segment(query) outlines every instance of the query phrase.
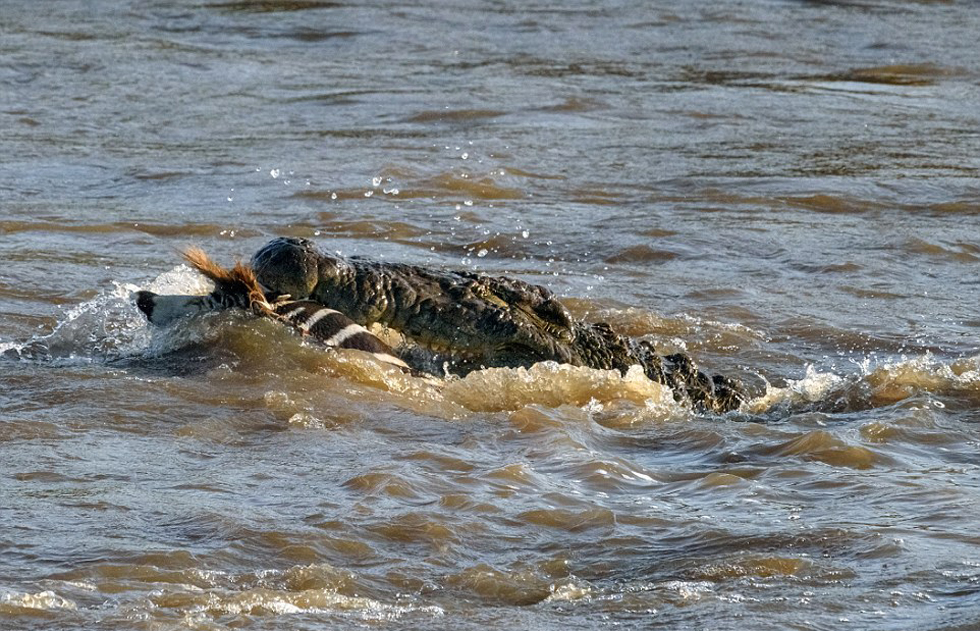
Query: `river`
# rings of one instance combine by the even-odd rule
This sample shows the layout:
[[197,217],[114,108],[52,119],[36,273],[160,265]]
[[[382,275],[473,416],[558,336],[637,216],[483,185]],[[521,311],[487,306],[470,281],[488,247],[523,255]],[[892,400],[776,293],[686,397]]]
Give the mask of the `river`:
[[[953,630],[980,624],[980,72],[980,12],[967,0],[741,0],[633,3],[616,0],[391,3],[303,0],[5,1],[0,4],[0,407],[0,629],[552,629]],[[207,284],[181,262],[180,250],[197,245],[228,265],[281,235],[305,237],[345,255],[518,277],[553,289],[577,318],[602,322],[745,383],[752,400],[729,415],[696,414],[642,376],[548,364],[435,380],[414,378],[355,354],[324,351],[271,322],[226,313],[153,330],[132,304],[134,290],[201,292]]]

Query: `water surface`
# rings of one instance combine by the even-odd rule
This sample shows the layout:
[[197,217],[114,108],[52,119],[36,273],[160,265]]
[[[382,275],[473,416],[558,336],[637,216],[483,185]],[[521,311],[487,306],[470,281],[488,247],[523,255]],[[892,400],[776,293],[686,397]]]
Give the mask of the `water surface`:
[[[980,65],[975,44],[980,21],[970,1],[575,3],[456,2],[422,5],[304,1],[10,2],[0,7],[0,523],[0,628],[196,629],[259,628],[591,629],[604,626],[735,629],[964,629],[980,620],[978,273],[980,266]],[[641,376],[549,365],[523,370],[490,370],[431,384],[352,355],[324,352],[270,323],[228,314],[151,331],[130,301],[132,290],[206,291],[205,283],[180,263],[179,250],[197,244],[225,263],[245,258],[278,234],[307,237],[343,254],[515,276],[552,287],[575,314],[695,357],[704,369],[742,378],[754,396],[742,410],[722,417],[694,414]]]

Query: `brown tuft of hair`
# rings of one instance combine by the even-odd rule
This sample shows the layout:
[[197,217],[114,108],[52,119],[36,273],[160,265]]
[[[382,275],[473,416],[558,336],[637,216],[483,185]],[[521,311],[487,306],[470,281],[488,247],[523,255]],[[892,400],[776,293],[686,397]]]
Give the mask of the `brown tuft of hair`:
[[251,309],[261,313],[268,313],[271,309],[257,280],[254,272],[250,267],[239,262],[230,270],[225,269],[215,262],[201,249],[197,247],[189,247],[183,253],[184,258],[191,266],[215,283],[217,291],[247,296]]

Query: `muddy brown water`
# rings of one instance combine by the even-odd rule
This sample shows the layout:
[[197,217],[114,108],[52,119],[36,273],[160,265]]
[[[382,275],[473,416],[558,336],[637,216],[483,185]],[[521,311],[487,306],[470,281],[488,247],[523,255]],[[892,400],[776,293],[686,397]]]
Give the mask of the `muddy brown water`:
[[[361,3],[303,1],[7,2],[0,4],[0,608],[3,629],[597,629],[967,629],[980,622],[980,227],[980,15],[968,1],[525,2]],[[178,250],[196,244],[228,264],[278,235],[306,236],[344,254],[517,276],[555,289],[579,318],[602,321],[748,383],[753,401],[729,416],[694,415],[643,377],[554,365],[483,371],[437,384],[406,376],[355,355],[323,352],[270,323],[227,314],[150,331],[129,299],[135,288],[188,292],[207,289],[179,260]]]

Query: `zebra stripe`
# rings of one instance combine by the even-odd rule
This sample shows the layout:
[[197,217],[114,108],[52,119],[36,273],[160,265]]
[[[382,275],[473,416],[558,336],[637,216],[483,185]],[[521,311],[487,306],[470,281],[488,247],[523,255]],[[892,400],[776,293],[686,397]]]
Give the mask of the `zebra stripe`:
[[315,325],[328,316],[341,315],[340,312],[327,308],[320,308],[307,317],[307,318],[299,327],[306,332],[312,331]]
[[342,329],[331,336],[324,343],[331,346],[338,346],[342,344],[350,338],[363,332],[373,338],[375,336],[370,336],[364,328],[356,324],[349,324]]
[[313,301],[290,301],[275,305],[274,312],[302,332],[311,336],[327,346],[368,352],[381,361],[407,369],[408,365],[394,354],[389,346],[362,326],[354,322],[343,313],[323,306]]
[[[281,315],[287,320],[291,322],[298,316],[306,311],[306,306],[300,306],[296,308],[285,313],[281,313],[278,309],[277,312]],[[283,306],[292,306],[292,302],[288,305]]]

